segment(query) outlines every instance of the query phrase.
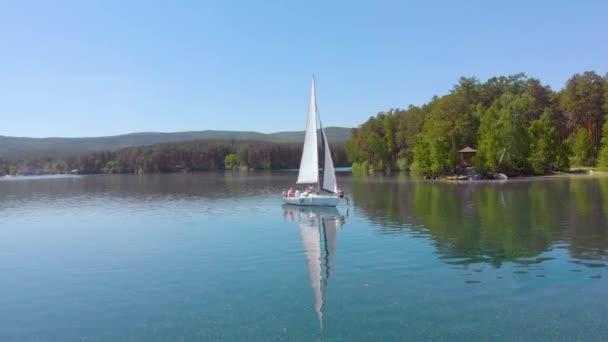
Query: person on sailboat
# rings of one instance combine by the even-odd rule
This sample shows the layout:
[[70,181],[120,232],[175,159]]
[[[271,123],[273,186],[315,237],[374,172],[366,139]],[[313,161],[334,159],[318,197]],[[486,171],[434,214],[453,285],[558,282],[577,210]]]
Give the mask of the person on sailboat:
[[345,192],[343,188],[341,187],[339,188],[338,189],[337,193],[340,198],[344,198],[346,201],[347,205],[349,205],[349,200],[347,196],[345,196]]
[[295,193],[295,197],[300,197],[300,193],[299,189],[296,189]]
[[287,197],[293,197],[293,188],[290,188],[287,193]]

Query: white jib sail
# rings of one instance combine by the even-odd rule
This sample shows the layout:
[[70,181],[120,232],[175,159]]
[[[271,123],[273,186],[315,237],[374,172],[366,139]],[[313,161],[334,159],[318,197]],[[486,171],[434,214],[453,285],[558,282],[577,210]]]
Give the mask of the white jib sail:
[[330,150],[328,141],[323,128],[321,126],[321,131],[324,143],[324,155],[325,157],[323,169],[323,184],[322,186],[323,190],[334,193],[337,193],[337,185],[333,163]]
[[318,173],[319,164],[318,166],[317,131],[317,116],[315,92],[315,83],[313,77],[308,116],[303,149],[299,172],[297,182],[297,184],[309,184],[318,182]]

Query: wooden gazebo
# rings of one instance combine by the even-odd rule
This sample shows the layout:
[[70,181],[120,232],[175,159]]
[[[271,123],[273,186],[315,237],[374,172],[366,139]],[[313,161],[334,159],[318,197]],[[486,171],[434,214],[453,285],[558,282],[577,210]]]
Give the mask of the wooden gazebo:
[[462,165],[465,166],[471,166],[472,162],[472,157],[476,154],[476,150],[468,146],[458,151],[458,152],[460,156],[460,160]]

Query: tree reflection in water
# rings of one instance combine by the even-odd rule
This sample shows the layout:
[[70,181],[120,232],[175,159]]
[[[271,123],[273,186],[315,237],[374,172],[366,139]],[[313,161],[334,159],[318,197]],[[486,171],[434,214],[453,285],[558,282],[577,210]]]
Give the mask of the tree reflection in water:
[[455,183],[417,180],[403,175],[377,180],[373,178],[354,178],[351,187],[353,202],[358,211],[379,228],[381,233],[421,233],[432,239],[442,258],[446,263],[465,264],[484,262],[499,268],[504,262],[527,263],[540,263],[546,259],[538,257],[543,253],[554,248],[567,248],[573,258],[595,260],[606,260],[608,255],[608,177],[581,176],[511,180],[502,183],[484,182]]

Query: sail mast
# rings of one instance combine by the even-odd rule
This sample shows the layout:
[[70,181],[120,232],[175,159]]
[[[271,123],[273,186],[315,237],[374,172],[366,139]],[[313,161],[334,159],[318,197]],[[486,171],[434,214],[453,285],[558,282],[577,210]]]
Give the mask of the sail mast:
[[[315,120],[318,120],[319,127],[322,129],[320,118],[318,111],[318,107],[316,101],[316,91],[314,74],[313,73],[312,79],[313,85],[313,89],[315,101],[314,103],[315,111],[315,116],[316,116]],[[320,194],[321,190],[321,177],[317,177],[317,190]],[[324,146],[324,138],[323,133],[321,136],[322,144],[321,146]],[[317,169],[317,173],[319,173],[319,167],[320,165],[318,161]],[[318,154],[318,147],[316,153]],[[324,154],[321,155],[324,156]]]

